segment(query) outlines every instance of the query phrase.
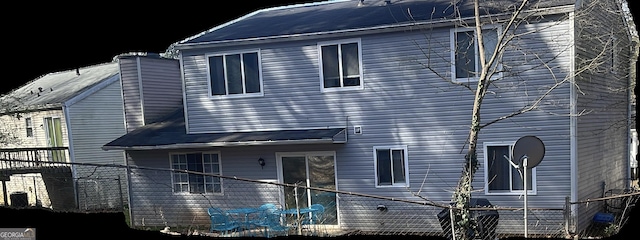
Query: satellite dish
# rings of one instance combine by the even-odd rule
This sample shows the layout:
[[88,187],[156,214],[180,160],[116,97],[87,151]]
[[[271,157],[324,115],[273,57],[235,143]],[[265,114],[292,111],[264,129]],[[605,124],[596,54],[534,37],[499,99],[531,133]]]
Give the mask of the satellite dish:
[[517,140],[513,148],[513,158],[521,167],[525,156],[527,159],[527,168],[531,169],[539,164],[543,158],[545,153],[545,147],[542,141],[538,138],[534,136],[524,136]]

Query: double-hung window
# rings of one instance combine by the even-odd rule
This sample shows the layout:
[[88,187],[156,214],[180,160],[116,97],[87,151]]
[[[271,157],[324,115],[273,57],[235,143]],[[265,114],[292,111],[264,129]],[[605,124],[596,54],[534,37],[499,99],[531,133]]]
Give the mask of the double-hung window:
[[216,97],[227,96],[263,96],[260,60],[260,56],[259,51],[249,51],[247,52],[239,52],[224,54],[217,54],[207,55],[208,62],[209,82],[210,96]]
[[33,124],[32,119],[31,117],[27,117],[26,119],[25,117],[26,136],[29,137],[33,137]]
[[[452,29],[451,32],[451,53],[452,65],[451,63],[452,80],[456,82],[460,82],[477,81],[481,71],[482,67],[480,63],[478,41],[476,35],[475,29],[471,28],[463,28],[461,29]],[[486,28],[482,30],[484,46],[484,54],[486,61],[489,61],[495,50],[498,42],[499,30],[498,28]],[[496,59],[491,68],[499,71],[498,59]]]
[[363,87],[362,78],[360,39],[356,39],[354,40],[348,40],[333,42],[326,42],[318,44],[320,63],[321,88],[323,92],[350,89],[360,89]]
[[[513,145],[509,143],[485,143],[484,149],[485,167],[485,193],[490,194],[508,194],[510,193],[521,194],[524,188],[523,171],[513,165],[514,164],[518,164],[518,160],[512,159],[512,151]],[[536,171],[534,167],[533,169],[527,169],[527,188],[529,193],[535,193],[536,185],[535,180]]]
[[379,146],[374,148],[375,170],[376,187],[396,186],[400,186],[404,187],[409,185],[408,166],[408,155],[406,146]]
[[219,177],[210,176],[198,173],[215,174],[220,175],[221,173],[221,161],[219,153],[177,153],[170,155],[171,161],[171,170],[185,170],[196,173],[190,173],[178,171],[172,171],[172,175],[173,191],[177,193],[181,192],[190,193],[222,193],[222,183]]

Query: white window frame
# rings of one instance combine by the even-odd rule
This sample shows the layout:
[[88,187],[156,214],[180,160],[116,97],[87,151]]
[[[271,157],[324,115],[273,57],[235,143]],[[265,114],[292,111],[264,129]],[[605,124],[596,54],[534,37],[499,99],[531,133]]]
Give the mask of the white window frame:
[[33,122],[33,118],[31,117],[25,117],[25,131],[26,137],[30,138],[34,137],[34,131]]
[[[204,179],[205,189],[204,187],[205,192],[200,193],[198,192],[193,192],[193,193],[188,190],[190,187],[187,173],[187,191],[176,191],[175,186],[176,182],[174,180],[174,174],[185,174],[183,173],[171,171],[170,174],[172,194],[197,194],[220,195],[224,195],[224,187],[223,178],[219,178],[220,180],[220,192],[206,192],[206,178]],[[212,172],[211,174],[217,174],[222,175],[222,157],[220,151],[206,151],[204,152],[173,152],[169,153],[169,167],[171,170],[175,170],[173,167],[173,156],[178,155],[199,154],[203,156],[201,160],[202,160],[203,169],[204,171],[204,154],[214,154],[218,156],[219,173]]]
[[[209,98],[214,99],[235,98],[258,97],[264,96],[264,90],[262,69],[261,62],[261,49],[252,49],[250,50],[234,51],[205,54],[205,57],[207,69],[207,76],[208,94]],[[240,55],[242,60],[242,55],[248,53],[257,53],[258,72],[260,92],[254,93],[246,93],[246,82],[244,74],[244,64],[240,63],[242,78],[242,85],[243,93],[239,94],[229,94],[229,85],[227,81],[227,70],[226,61],[223,61],[223,67],[225,71],[225,95],[213,95],[213,87],[211,81],[211,73],[210,58],[215,57],[222,56],[224,60],[226,56],[233,55]]]
[[[456,34],[460,32],[474,32],[474,47],[475,73],[480,73],[480,61],[478,52],[478,43],[474,27],[466,27],[464,28],[454,28],[450,30],[450,34],[451,64],[451,78],[452,82],[476,82],[479,80],[479,76],[474,77],[464,78],[457,78],[456,73],[456,57],[457,53],[456,38]],[[494,64],[497,64],[497,71],[492,77],[492,79],[496,79],[502,77],[502,64],[500,63],[500,59],[496,59]],[[482,27],[482,30],[489,29],[496,29],[498,38],[499,38],[502,32],[502,28],[498,25],[487,25]]]
[[[486,142],[483,144],[484,172],[484,185],[485,195],[522,195],[524,190],[513,190],[513,186],[512,177],[513,171],[510,171],[509,181],[511,190],[489,190],[489,182],[493,179],[489,174],[489,168],[488,147],[509,146],[510,155],[512,155],[513,146],[515,145],[515,141],[513,142],[506,142]],[[531,190],[526,191],[528,195],[537,195],[537,182],[536,178],[537,174],[537,167],[531,168],[531,182],[526,183],[531,186]],[[513,168],[505,159],[505,163],[510,165],[510,170]]]
[[[319,42],[317,43],[318,61],[320,81],[320,88],[322,93],[329,92],[357,90],[364,89],[363,69],[362,58],[362,46],[360,38],[356,38],[352,39],[346,39],[340,40]],[[358,51],[358,65],[359,76],[360,85],[356,86],[344,86],[342,58],[341,57],[341,48],[338,47],[338,61],[340,76],[340,82],[341,86],[337,87],[325,88],[324,83],[323,65],[322,52],[322,47],[332,45],[350,44],[356,42]]]
[[[410,183],[409,176],[409,166],[408,149],[407,145],[394,145],[390,146],[373,146],[374,172],[374,177],[375,187],[378,188],[401,187],[409,187]],[[393,179],[391,184],[389,185],[379,185],[378,168],[377,149],[385,150],[403,150],[404,164],[405,181],[402,183],[394,183]],[[391,164],[391,173],[393,178],[393,169],[393,164]]]

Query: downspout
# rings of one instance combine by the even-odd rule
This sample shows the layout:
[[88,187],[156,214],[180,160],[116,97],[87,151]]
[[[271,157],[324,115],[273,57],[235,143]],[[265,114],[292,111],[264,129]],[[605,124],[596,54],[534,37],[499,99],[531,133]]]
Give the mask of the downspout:
[[[578,156],[577,147],[578,149],[577,136],[577,119],[576,115],[577,111],[577,91],[575,82],[576,80],[575,72],[576,50],[575,27],[575,12],[569,12],[569,33],[573,46],[570,47],[570,71],[569,76],[571,84],[570,85],[570,202],[576,202],[578,198],[578,165],[577,167]],[[570,231],[575,231],[575,219],[578,219],[577,205],[573,204],[570,204],[571,214],[567,217],[571,218],[570,222],[572,226],[569,226]]]
[[75,165],[72,163],[75,163],[75,157],[74,150],[73,137],[70,120],[69,107],[67,102],[65,102],[62,107],[63,113],[65,118],[65,122],[67,130],[68,148],[72,174],[72,181],[73,185],[74,195],[75,206],[79,208],[79,202],[77,188],[77,184],[75,180],[74,180],[77,176],[77,171]]
[[[126,173],[125,175],[127,187],[127,201],[128,205],[129,221],[130,227],[134,227],[134,220],[132,199],[131,184],[131,173],[130,166],[128,160],[126,151],[122,151]],[[120,92],[122,100],[123,105],[122,106],[123,125],[126,133],[129,133],[129,125],[127,119],[127,113],[125,107],[126,101],[125,103],[124,90],[123,92],[124,86],[124,82],[122,76],[122,66],[119,62],[119,67],[118,76],[119,74],[120,88],[121,86]]]
[[186,85],[186,81],[183,66],[183,59],[182,52],[179,52],[178,55],[179,64],[180,72],[182,83],[183,104],[183,108],[185,128],[185,132],[189,135],[189,122],[188,117],[187,102]]
[[142,74],[141,67],[141,58],[142,57],[138,56],[136,58],[138,83],[139,85],[139,94],[140,102],[141,118],[142,122],[140,126],[142,126],[146,125],[145,112],[145,108],[143,92]]

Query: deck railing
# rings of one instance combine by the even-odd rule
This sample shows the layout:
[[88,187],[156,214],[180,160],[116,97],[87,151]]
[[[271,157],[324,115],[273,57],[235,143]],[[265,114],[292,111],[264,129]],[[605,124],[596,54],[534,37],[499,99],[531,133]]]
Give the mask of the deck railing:
[[[48,147],[46,148],[0,148],[0,169],[8,169],[25,168],[40,167],[46,165],[50,165],[50,163],[67,163],[69,158],[68,151],[68,147]],[[10,161],[12,160],[23,160],[21,161]]]

